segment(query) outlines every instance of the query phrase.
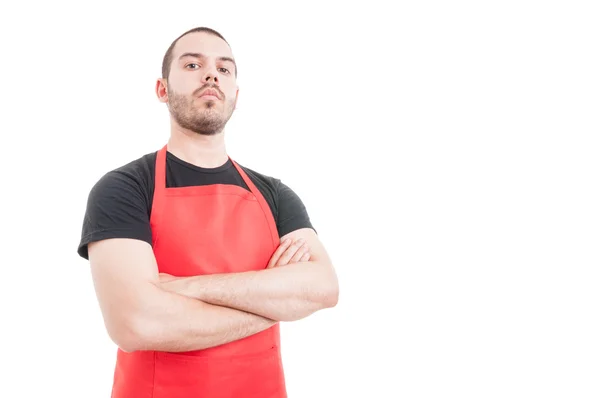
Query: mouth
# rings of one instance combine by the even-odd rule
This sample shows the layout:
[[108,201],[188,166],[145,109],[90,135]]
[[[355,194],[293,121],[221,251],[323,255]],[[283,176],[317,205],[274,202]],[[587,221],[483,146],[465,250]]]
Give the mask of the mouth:
[[220,99],[220,95],[219,94],[216,90],[212,89],[207,89],[201,94],[199,98],[201,98],[209,100],[218,100]]

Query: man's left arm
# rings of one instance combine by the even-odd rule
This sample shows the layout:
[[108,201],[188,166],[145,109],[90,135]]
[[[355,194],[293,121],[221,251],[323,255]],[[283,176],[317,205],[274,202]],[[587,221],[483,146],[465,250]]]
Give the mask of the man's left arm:
[[306,317],[319,310],[334,307],[337,303],[339,290],[337,276],[327,251],[312,228],[301,228],[282,237],[281,241],[303,239],[307,244],[311,260],[261,270],[236,273],[205,275],[167,280],[161,287],[177,293],[198,299],[211,304],[229,307],[252,313],[278,321],[295,321]]

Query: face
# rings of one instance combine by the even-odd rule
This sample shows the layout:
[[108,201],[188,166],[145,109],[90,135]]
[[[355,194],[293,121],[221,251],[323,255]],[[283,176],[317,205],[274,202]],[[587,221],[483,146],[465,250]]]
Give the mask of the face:
[[172,117],[181,127],[202,135],[214,135],[220,133],[231,116],[237,103],[238,89],[235,75],[236,71],[232,53],[228,44],[217,36],[202,32],[188,34],[181,38],[174,47],[170,73],[166,81],[160,78],[157,84],[157,93],[162,102],[167,102]]

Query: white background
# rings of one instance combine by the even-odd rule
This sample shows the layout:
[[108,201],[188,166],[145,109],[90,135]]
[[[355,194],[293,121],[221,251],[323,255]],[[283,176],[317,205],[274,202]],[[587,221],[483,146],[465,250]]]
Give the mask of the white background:
[[1,5],[2,72],[2,260],[0,397],[109,397],[116,349],[105,332],[86,261],[76,255],[88,191],[105,172],[161,147],[168,138],[168,112],[153,94],[164,52],[175,37],[192,27],[207,26],[220,31],[230,43],[239,66],[240,103],[225,133],[229,154],[241,164],[281,179],[299,194],[338,270],[341,289],[339,306],[282,326],[284,364],[290,397],[600,397],[599,181],[600,15],[591,1],[520,1],[318,2],[95,2],[35,2]]

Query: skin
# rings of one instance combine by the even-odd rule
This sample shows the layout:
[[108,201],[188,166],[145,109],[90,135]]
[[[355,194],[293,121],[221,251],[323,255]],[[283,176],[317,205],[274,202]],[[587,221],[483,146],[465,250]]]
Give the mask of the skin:
[[[281,321],[292,321],[301,319],[317,311],[335,306],[338,299],[338,281],[331,260],[314,230],[305,227],[281,237],[280,245],[263,271],[183,277],[159,273],[153,251],[148,243],[131,239],[108,239],[88,244],[88,251],[94,285],[109,336],[123,351],[150,350],[177,352],[204,349],[240,339],[262,331]],[[168,106],[171,124],[168,148],[175,156],[200,167],[211,168],[223,165],[228,159],[224,138],[224,129],[236,106],[239,92],[231,49],[225,41],[207,33],[192,33],[181,38],[174,48],[170,74],[167,79],[159,78],[156,83],[156,97]],[[201,94],[210,88],[216,90],[218,98],[202,98]],[[181,55],[186,53],[201,53],[202,57]]]
[[[159,100],[168,105],[170,113],[171,131],[168,147],[169,151],[181,159],[201,167],[217,167],[228,161],[224,137],[225,125],[232,115],[238,100],[239,89],[235,75],[235,63],[222,59],[227,58],[235,59],[228,43],[217,37],[203,32],[186,35],[179,40],[174,49],[170,73],[168,79],[158,79],[156,85],[156,94]],[[209,88],[217,90],[220,98],[216,99],[199,98],[200,93]],[[189,53],[202,54],[200,58],[192,56],[182,56]]]

